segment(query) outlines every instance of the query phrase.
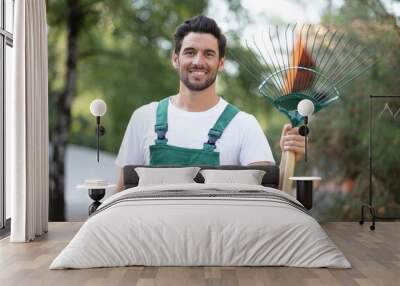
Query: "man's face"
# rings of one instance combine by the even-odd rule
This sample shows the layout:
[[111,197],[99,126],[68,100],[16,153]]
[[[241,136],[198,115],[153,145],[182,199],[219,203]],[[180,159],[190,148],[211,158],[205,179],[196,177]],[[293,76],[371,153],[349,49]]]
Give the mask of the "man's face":
[[179,74],[181,82],[189,89],[195,91],[201,91],[211,86],[215,82],[218,71],[223,69],[224,59],[219,57],[218,41],[212,34],[191,32],[186,35],[182,42],[182,46],[179,55],[173,53],[173,63]]

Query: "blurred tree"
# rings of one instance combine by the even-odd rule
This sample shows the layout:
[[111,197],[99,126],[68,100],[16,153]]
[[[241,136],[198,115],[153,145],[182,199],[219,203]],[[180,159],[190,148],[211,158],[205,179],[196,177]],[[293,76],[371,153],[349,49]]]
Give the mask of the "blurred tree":
[[[51,152],[50,157],[50,198],[52,205],[50,212],[50,220],[63,220],[64,166],[66,144],[71,143],[95,147],[95,122],[89,111],[89,103],[96,98],[102,98],[107,102],[108,112],[102,120],[108,132],[101,142],[103,149],[113,153],[117,152],[132,111],[142,105],[176,93],[178,89],[178,77],[170,62],[173,45],[173,34],[175,29],[183,20],[205,12],[208,6],[208,0],[169,1],[155,0],[47,0],[47,9],[49,28],[49,99]],[[383,95],[399,94],[398,83],[400,64],[400,33],[397,19],[387,11],[380,1],[346,0],[339,10],[335,10],[332,5],[328,5],[322,22],[342,31],[369,50],[376,58],[376,64],[370,72],[352,83],[343,91],[345,98],[317,116],[318,120],[312,122],[310,163],[306,166],[299,162],[298,172],[313,172],[316,167],[326,181],[332,181],[350,192],[338,195],[335,201],[320,205],[319,213],[327,218],[354,218],[358,216],[361,192],[367,189],[368,153],[368,94]],[[266,100],[257,95],[257,85],[230,57],[228,51],[225,70],[218,79],[218,90],[219,94],[242,109],[255,115],[265,130],[275,154],[279,156],[279,140],[281,125],[288,120],[268,104]],[[395,159],[380,162],[374,177],[375,182],[384,189],[393,187],[396,181],[386,179],[389,171],[391,179],[399,175]],[[229,8],[242,27],[251,21],[239,0],[226,0]],[[239,49],[238,38],[242,31],[231,31],[227,49]],[[387,200],[387,196],[377,196],[382,204]],[[400,148],[398,139],[393,144]],[[388,154],[396,159],[398,154]]]
[[[351,83],[342,92],[344,98],[327,110],[318,114],[317,119],[311,123],[311,164],[300,167],[300,172],[311,172],[310,167],[318,169],[326,182],[335,182],[337,190],[342,192],[329,194],[336,199],[332,205],[317,205],[325,219],[355,219],[359,217],[361,197],[367,195],[368,185],[368,149],[369,139],[368,134],[369,95],[400,95],[398,83],[400,71],[400,29],[395,16],[389,13],[381,1],[363,0],[344,1],[343,6],[338,10],[329,10],[323,18],[323,23],[343,32],[354,41],[366,48],[369,54],[375,58],[375,64],[370,71]],[[387,138],[388,142],[374,147],[378,153],[385,154],[385,159],[375,161],[373,180],[381,191],[374,196],[375,202],[379,205],[385,205],[389,200],[394,201],[393,193],[390,198],[384,193],[390,190],[395,190],[400,171],[398,164],[398,151],[400,147],[400,134],[390,134],[394,129],[388,128],[380,131],[381,138]],[[398,193],[395,209],[399,210],[400,198]],[[395,141],[388,138],[397,138]],[[386,208],[386,213],[391,211]]]
[[182,2],[177,0],[173,1],[150,0],[146,1],[114,0],[82,0],[56,1],[48,0],[47,11],[49,27],[49,82],[50,138],[51,149],[50,160],[50,220],[64,220],[64,165],[66,144],[73,142],[88,145],[94,145],[94,125],[88,112],[89,102],[95,98],[102,98],[107,101],[109,109],[105,122],[108,134],[105,149],[115,152],[120,143],[126,124],[133,109],[152,100],[156,100],[173,92],[173,84],[176,77],[168,63],[171,46],[171,37],[176,26],[191,16],[202,13],[207,6],[207,1],[195,0]]
[[[64,166],[65,150],[70,122],[70,110],[76,83],[76,78],[78,37],[84,23],[87,11],[86,12],[79,0],[72,0],[67,2],[68,4],[59,2],[53,6],[48,4],[49,11],[55,10],[65,12],[65,18],[61,20],[60,17],[54,17],[55,23],[65,22],[66,32],[67,51],[65,67],[66,66],[63,76],[64,80],[63,85],[56,91],[53,90],[51,84],[49,90],[50,98],[49,102],[51,106],[50,123],[51,128],[50,133],[51,150],[50,159],[50,194],[49,199],[53,204],[49,211],[49,220],[64,220],[64,198],[63,194],[64,182]],[[51,41],[49,41],[49,61],[55,58],[51,48]],[[49,73],[49,81],[53,80],[52,67],[50,64]],[[61,4],[65,4],[62,8]],[[50,16],[49,19],[53,20]]]
[[[142,105],[176,93],[179,86],[179,79],[170,61],[173,48],[173,35],[177,26],[187,19],[199,14],[204,14],[208,6],[208,0],[169,1],[155,0],[63,0],[47,0],[47,10],[49,29],[49,86],[50,142],[52,147],[50,157],[50,220],[63,220],[64,199],[64,166],[66,145],[72,143],[91,147],[95,147],[95,121],[89,111],[89,103],[96,98],[103,98],[108,106],[107,114],[101,119],[107,131],[101,141],[102,149],[113,153],[117,153],[126,127],[132,112]],[[244,110],[256,114],[266,128],[265,102],[259,98],[254,103],[254,93],[250,92],[252,88],[246,81],[245,75],[224,72],[218,81],[218,93]],[[248,20],[246,12],[242,8],[239,0],[226,0],[230,10],[243,24]]]

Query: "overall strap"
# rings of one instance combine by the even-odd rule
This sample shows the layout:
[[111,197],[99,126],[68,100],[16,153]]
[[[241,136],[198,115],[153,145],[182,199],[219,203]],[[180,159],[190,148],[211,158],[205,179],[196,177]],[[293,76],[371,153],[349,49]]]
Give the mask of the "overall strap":
[[156,144],[166,144],[167,142],[165,135],[168,129],[168,109],[169,97],[163,99],[158,103],[157,110],[156,118],[155,131],[157,134],[157,138],[155,141]]
[[221,115],[219,117],[217,121],[214,125],[209,131],[208,136],[208,142],[203,144],[203,149],[205,150],[209,150],[211,151],[215,149],[215,143],[221,136],[224,130],[235,116],[240,110],[235,106],[231,104],[228,104],[225,108]]

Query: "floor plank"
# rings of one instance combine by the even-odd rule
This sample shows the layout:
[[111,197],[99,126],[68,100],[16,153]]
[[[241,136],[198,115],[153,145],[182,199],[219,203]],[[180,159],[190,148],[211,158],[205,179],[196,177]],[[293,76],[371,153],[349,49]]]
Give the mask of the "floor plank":
[[231,286],[300,285],[310,286],[319,285],[339,285],[384,286],[399,285],[397,276],[400,271],[400,222],[379,222],[375,231],[370,231],[368,225],[361,226],[354,222],[341,222],[322,224],[323,228],[343,252],[352,264],[353,269],[316,269],[281,267],[145,267],[141,266],[76,270],[64,270],[50,271],[48,267],[57,254],[64,248],[78,230],[82,224],[77,221],[72,223],[49,223],[49,233],[31,243],[10,243],[8,238],[0,239],[0,285],[5,286],[10,285],[67,285],[125,285],[148,286],[179,286],[183,285],[206,286],[226,285]]

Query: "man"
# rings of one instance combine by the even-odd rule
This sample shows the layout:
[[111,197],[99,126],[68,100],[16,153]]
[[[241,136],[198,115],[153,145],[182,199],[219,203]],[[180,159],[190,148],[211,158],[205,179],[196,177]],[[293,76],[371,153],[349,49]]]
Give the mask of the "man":
[[[166,98],[159,102],[153,102],[139,108],[133,113],[125,133],[116,162],[121,169],[118,185],[118,191],[123,190],[123,177],[122,168],[127,165],[219,165],[275,164],[274,159],[266,137],[254,116],[241,111],[218,96],[216,92],[216,79],[218,72],[223,70],[226,40],[214,20],[203,16],[198,16],[185,22],[177,28],[175,35],[175,49],[172,55],[172,63],[179,75],[180,81],[178,94]],[[297,158],[304,153],[304,138],[299,135],[297,128],[293,128],[289,125],[285,125],[283,129],[280,143],[282,150],[295,152]]]

